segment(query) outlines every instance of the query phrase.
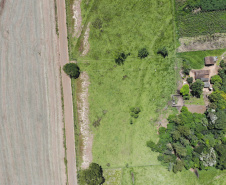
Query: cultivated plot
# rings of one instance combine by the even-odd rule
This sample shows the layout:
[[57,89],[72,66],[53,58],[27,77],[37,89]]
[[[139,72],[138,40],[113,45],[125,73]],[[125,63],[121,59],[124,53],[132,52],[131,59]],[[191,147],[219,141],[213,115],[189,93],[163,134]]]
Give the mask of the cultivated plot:
[[2,0],[0,4],[0,59],[1,63],[0,68],[0,117],[1,122],[0,127],[0,184],[5,185],[61,185],[66,183],[64,159],[63,136],[63,129],[60,91],[59,68],[57,52],[57,44],[55,26],[54,1],[39,0],[39,1],[22,0],[18,1],[8,0]]

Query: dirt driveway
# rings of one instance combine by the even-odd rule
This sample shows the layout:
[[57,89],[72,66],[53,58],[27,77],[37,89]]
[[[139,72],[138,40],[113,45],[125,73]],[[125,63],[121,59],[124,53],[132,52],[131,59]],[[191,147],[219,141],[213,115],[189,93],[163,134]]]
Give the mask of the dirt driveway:
[[[64,102],[64,112],[65,124],[66,138],[67,158],[68,180],[69,185],[77,185],[77,177],[76,158],[75,147],[74,126],[73,108],[72,93],[71,84],[71,80],[62,70],[62,82],[63,86]],[[65,1],[63,0],[57,0],[57,13],[58,17],[59,33],[59,46],[60,62],[62,69],[65,64],[69,62],[68,49],[67,35],[66,18],[65,5]]]

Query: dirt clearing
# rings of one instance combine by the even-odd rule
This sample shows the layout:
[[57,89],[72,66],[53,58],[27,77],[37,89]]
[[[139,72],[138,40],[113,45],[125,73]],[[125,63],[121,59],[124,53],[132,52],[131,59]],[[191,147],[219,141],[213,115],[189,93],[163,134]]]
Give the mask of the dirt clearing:
[[206,110],[206,106],[204,105],[186,105],[186,106],[190,112],[195,113],[199,113],[203,114]]
[[0,130],[0,185],[62,185],[66,184],[65,168],[64,161],[63,130],[61,100],[60,90],[59,67],[57,52],[57,36],[55,32],[55,24],[54,1],[39,0],[37,1],[25,0],[15,1],[11,0],[1,1],[1,11],[4,6],[0,20],[0,98],[0,117],[1,121]]
[[74,3],[73,7],[73,11],[74,15],[73,14],[74,24],[74,32],[73,36],[76,36],[78,38],[80,36],[82,29],[82,21],[81,10],[80,3],[81,5],[81,0],[75,0]]
[[92,162],[92,149],[93,135],[90,130],[89,125],[90,127],[89,114],[89,108],[88,95],[89,97],[88,90],[90,84],[88,75],[86,72],[82,72],[79,78],[78,85],[80,88],[77,93],[77,100],[78,118],[79,124],[81,137],[82,143],[82,161],[81,168],[84,169],[88,168],[90,163]]
[[184,37],[179,39],[181,45],[180,46],[178,49],[178,52],[196,51],[203,50],[209,50],[222,49],[226,48],[226,33],[218,33],[211,35],[207,35],[195,37]]

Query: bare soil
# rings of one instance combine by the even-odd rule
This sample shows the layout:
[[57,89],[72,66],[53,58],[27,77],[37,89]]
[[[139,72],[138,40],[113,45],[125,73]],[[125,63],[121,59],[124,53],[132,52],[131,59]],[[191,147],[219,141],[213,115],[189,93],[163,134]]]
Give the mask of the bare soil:
[[80,134],[82,139],[82,161],[81,168],[84,169],[88,168],[90,163],[92,162],[92,151],[93,135],[90,129],[89,112],[89,108],[88,95],[89,97],[88,90],[90,84],[88,75],[86,72],[82,72],[79,78],[78,85],[80,88],[77,92],[77,104],[78,118],[80,130]]
[[190,112],[195,113],[199,113],[203,114],[206,110],[206,106],[204,105],[186,105],[186,106]]
[[90,23],[88,23],[84,36],[82,46],[83,50],[81,56],[84,56],[88,54],[90,47],[90,45],[88,41],[89,37],[90,28],[88,27],[90,27]]
[[179,52],[195,51],[204,50],[208,50],[221,49],[226,48],[226,33],[215,33],[217,34],[210,35],[206,35],[195,37],[184,37],[179,39],[181,45],[180,46],[177,50]]
[[[75,147],[74,122],[73,107],[72,98],[71,79],[62,71],[62,80],[64,99],[64,111],[65,127],[66,137],[67,159],[67,163],[68,181],[69,185],[77,185],[77,177],[76,158]],[[63,0],[57,0],[57,9],[59,32],[59,48],[60,60],[61,70],[65,64],[69,62],[68,49],[67,35],[66,18],[65,5],[65,1]]]
[[74,3],[73,7],[73,11],[74,15],[73,14],[74,24],[74,32],[73,36],[76,36],[77,38],[80,37],[82,29],[82,21],[81,10],[80,3],[81,5],[81,0],[75,0]]
[[9,0],[1,0],[0,7],[1,11],[0,22],[0,59],[1,63],[0,72],[0,148],[0,185],[62,185],[66,184],[66,180],[64,160],[63,131],[59,70],[59,64],[57,52],[57,36],[55,30],[55,24],[54,1],[38,0],[39,1],[24,0],[17,1]]
[[6,0],[1,0],[0,3],[0,17],[2,13],[5,5]]

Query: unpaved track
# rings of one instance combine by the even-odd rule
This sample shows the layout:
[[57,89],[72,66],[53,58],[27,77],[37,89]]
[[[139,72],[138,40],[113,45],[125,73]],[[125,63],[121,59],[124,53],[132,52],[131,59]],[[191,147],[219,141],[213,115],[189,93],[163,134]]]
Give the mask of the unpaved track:
[[[73,110],[72,97],[71,80],[62,70],[62,79],[64,98],[64,109],[65,123],[66,137],[67,157],[68,179],[68,181],[69,185],[77,185],[77,176],[76,163],[75,144],[74,127]],[[66,22],[65,1],[66,0],[57,0],[57,10],[59,30],[59,43],[60,61],[62,69],[64,65],[69,62],[68,51],[67,33]]]
[[0,16],[0,185],[66,185],[64,158],[62,112],[61,107],[60,90],[59,67],[57,56],[57,39],[55,31],[54,0],[6,0]]

